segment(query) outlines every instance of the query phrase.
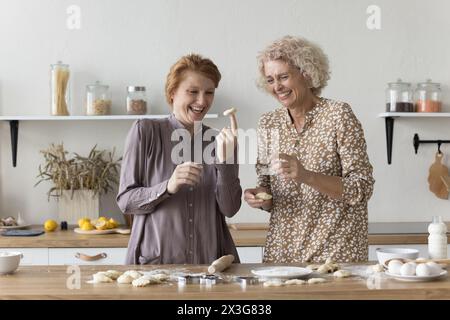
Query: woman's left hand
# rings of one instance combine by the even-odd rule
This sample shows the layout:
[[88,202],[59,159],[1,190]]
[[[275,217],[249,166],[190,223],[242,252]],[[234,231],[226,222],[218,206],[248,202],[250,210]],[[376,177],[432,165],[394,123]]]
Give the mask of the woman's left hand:
[[280,153],[278,158],[271,160],[271,168],[276,174],[281,176],[284,179],[291,179],[297,182],[302,183],[307,179],[309,171],[304,168],[300,161],[296,158],[292,156],[282,153]]

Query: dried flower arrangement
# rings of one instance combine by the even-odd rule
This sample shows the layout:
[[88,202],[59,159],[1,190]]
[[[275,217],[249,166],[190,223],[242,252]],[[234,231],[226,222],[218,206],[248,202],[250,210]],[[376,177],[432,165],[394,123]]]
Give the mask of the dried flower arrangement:
[[87,158],[75,153],[73,158],[67,160],[68,151],[65,150],[62,143],[58,145],[53,144],[47,149],[41,151],[46,161],[45,166],[39,165],[39,175],[36,177],[41,179],[34,185],[37,186],[40,182],[51,180],[54,185],[48,192],[48,200],[52,197],[60,198],[64,191],[71,191],[73,196],[75,190],[84,190],[86,189],[93,190],[93,195],[101,195],[113,190],[113,186],[118,184],[119,169],[122,158],[114,159],[115,148],[112,152],[108,152],[105,158],[106,150],[96,150],[97,145],[93,146]]

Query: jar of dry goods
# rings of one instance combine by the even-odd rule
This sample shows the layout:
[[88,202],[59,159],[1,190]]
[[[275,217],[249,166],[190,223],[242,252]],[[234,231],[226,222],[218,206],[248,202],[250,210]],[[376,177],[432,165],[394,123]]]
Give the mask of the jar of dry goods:
[[442,107],[441,96],[441,89],[439,83],[433,83],[429,78],[427,81],[422,83],[418,83],[416,91],[416,112],[441,112]]
[[88,85],[86,88],[86,115],[94,116],[101,115],[107,115],[111,114],[111,107],[112,103],[111,100],[111,96],[108,85],[104,85],[97,81],[92,85]]
[[410,83],[404,82],[400,79],[398,79],[397,82],[388,83],[388,87],[386,90],[386,112],[414,112],[413,91]]
[[51,85],[51,115],[58,116],[70,116],[70,72],[68,64],[63,64],[60,60],[56,64],[52,64],[50,72],[51,80],[50,87]]
[[146,88],[143,86],[127,86],[127,97],[126,101],[127,105],[127,114],[132,115],[143,115],[147,113],[147,109]]

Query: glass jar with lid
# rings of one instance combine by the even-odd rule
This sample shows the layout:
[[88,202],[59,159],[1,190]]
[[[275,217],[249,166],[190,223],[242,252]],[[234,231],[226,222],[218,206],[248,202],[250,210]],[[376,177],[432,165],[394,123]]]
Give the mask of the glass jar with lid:
[[70,99],[70,70],[68,64],[64,64],[60,61],[56,62],[58,63],[50,65],[51,84],[50,82],[51,92],[51,115],[58,116],[69,116],[71,112]]
[[126,101],[127,107],[127,114],[132,115],[143,115],[147,113],[147,107],[146,88],[143,86],[127,86],[127,97]]
[[101,115],[107,115],[111,114],[111,107],[112,103],[111,100],[111,96],[108,85],[101,84],[98,80],[92,85],[87,85],[86,90],[86,115],[94,116]]
[[426,82],[418,83],[416,90],[416,112],[441,112],[442,108],[441,93],[440,83],[433,83],[430,78]]
[[398,79],[397,82],[388,83],[388,87],[386,90],[386,112],[414,112],[413,91],[410,83],[404,82],[400,79]]

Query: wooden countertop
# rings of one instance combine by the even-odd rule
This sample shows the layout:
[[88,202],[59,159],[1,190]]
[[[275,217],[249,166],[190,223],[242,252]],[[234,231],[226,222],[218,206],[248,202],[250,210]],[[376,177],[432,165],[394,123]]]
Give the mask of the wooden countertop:
[[[107,248],[120,248],[127,247],[128,243],[129,235],[112,234],[102,235],[84,235],[75,233],[71,230],[66,231],[56,230],[58,231],[47,233],[34,237],[8,237],[0,236],[0,248],[69,248],[84,247]],[[399,244],[427,244],[428,233],[411,233],[373,234],[369,233],[369,245],[376,245]],[[231,234],[235,242],[236,246],[246,247],[247,246],[264,246],[267,232],[267,229],[251,230],[235,230],[230,228]],[[42,226],[32,226],[33,229],[42,229]],[[450,234],[448,237],[450,243]]]
[[[0,276],[0,299],[121,299],[162,299],[169,300],[208,299],[212,300],[243,299],[409,299],[450,299],[450,277],[430,282],[404,282],[388,278],[382,273],[378,277],[368,278],[358,276],[342,279],[334,279],[331,275],[323,276],[329,281],[325,283],[312,285],[297,285],[278,287],[265,287],[261,284],[242,286],[234,282],[224,283],[208,286],[193,284],[179,286],[177,282],[173,282],[140,288],[136,288],[128,285],[113,283],[91,284],[86,283],[96,272],[111,269],[123,271],[133,269],[148,271],[157,268],[185,268],[192,272],[206,272],[206,266],[169,265],[165,266],[150,266],[80,266],[81,273],[81,289],[68,289],[66,285],[69,275],[66,266],[22,266],[12,275]],[[250,270],[262,266],[262,264],[235,264],[226,271],[226,275],[250,275]],[[346,267],[353,265],[342,265]]]

